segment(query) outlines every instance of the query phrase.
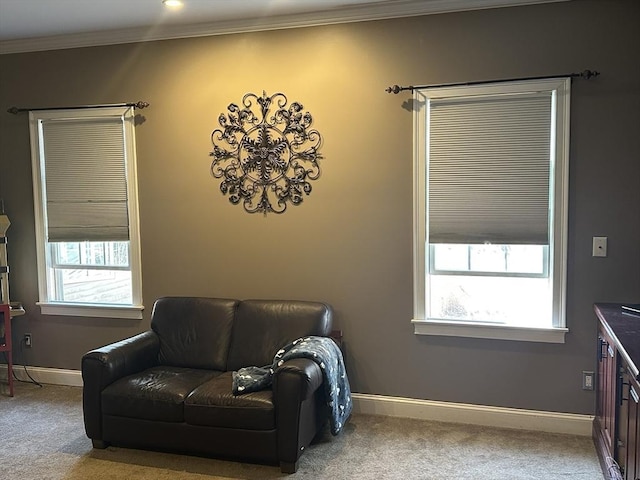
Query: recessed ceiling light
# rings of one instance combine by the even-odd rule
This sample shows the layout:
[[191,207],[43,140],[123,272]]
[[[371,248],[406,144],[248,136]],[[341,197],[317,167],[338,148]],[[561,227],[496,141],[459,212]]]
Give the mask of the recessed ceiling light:
[[172,8],[178,8],[183,6],[183,1],[181,0],[163,0],[163,2],[162,3],[166,6]]

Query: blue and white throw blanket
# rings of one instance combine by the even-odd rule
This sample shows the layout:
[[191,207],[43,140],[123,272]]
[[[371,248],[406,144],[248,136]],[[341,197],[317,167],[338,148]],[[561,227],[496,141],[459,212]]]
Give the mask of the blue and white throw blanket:
[[352,410],[351,392],[342,354],[339,348],[331,338],[315,336],[310,336],[297,339],[281,349],[276,353],[272,366],[260,367],[246,367],[233,372],[233,383],[232,387],[234,395],[253,392],[268,388],[271,384],[274,371],[286,361],[293,358],[307,358],[313,360],[321,369],[327,402],[330,409],[330,425],[332,435],[338,435]]

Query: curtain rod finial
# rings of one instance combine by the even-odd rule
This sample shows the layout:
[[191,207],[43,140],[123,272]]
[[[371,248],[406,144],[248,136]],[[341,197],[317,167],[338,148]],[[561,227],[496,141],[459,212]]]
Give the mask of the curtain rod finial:
[[409,90],[413,92],[415,88],[414,86],[410,86],[402,87],[398,85],[393,85],[384,90],[388,93],[390,93],[397,94],[402,91]]
[[19,109],[17,107],[13,106],[8,109],[7,112],[15,115],[19,113]]
[[593,77],[600,75],[600,72],[596,71],[588,70],[588,69],[581,72],[580,76],[585,79],[587,80]]
[[149,102],[139,101],[138,102],[134,104],[134,107],[139,109],[143,109],[149,106]]

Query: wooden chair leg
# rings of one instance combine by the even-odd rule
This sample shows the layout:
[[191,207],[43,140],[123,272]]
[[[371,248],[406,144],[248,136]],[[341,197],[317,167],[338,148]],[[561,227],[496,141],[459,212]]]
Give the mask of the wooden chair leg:
[[12,354],[12,336],[11,323],[10,308],[9,304],[0,304],[0,315],[1,313],[4,327],[4,344],[0,345],[0,351],[5,353],[7,357],[7,372],[9,389],[9,393],[12,398],[14,394],[13,365]]
[[10,397],[14,397],[14,386],[13,369],[12,352],[10,349],[7,353],[7,371]]

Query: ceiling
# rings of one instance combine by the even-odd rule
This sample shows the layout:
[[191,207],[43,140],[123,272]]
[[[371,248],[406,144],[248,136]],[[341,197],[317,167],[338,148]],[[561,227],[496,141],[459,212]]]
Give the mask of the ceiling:
[[183,0],[184,4],[181,8],[173,10],[164,6],[161,0],[0,0],[0,53],[7,53],[120,43],[260,30],[377,19],[549,2],[569,0],[250,0]]

